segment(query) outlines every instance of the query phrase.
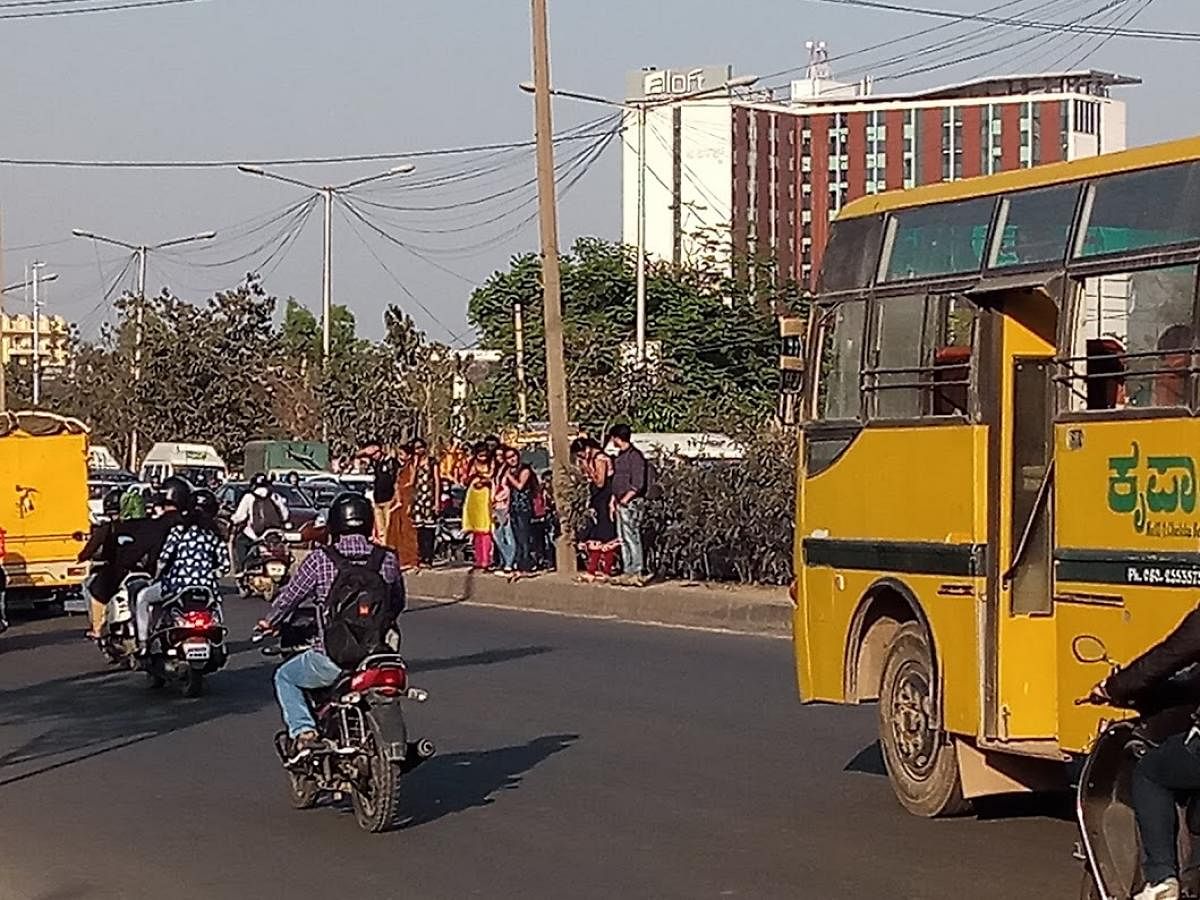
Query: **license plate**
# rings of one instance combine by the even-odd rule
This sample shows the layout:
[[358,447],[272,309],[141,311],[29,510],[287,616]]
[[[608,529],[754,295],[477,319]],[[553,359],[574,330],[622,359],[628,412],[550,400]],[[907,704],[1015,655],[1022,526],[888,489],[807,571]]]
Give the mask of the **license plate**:
[[266,569],[268,575],[273,578],[282,578],[286,572],[286,567],[283,563],[277,562],[271,562],[267,564]]
[[286,541],[290,543],[298,543],[302,541],[302,536],[300,532],[286,532],[285,537]]
[[189,661],[198,661],[209,660],[211,653],[211,649],[210,644],[206,641],[191,641],[183,643],[184,657]]

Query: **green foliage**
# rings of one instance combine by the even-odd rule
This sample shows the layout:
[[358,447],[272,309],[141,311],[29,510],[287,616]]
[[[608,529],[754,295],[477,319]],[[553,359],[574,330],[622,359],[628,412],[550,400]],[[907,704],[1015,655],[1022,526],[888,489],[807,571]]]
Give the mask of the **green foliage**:
[[[777,328],[774,315],[730,275],[707,267],[651,264],[647,273],[648,340],[662,343],[661,359],[644,375],[632,368],[635,336],[636,261],[630,248],[594,238],[584,238],[562,257],[563,317],[571,420],[596,428],[618,420],[630,421],[636,430],[661,431],[721,430],[743,420],[762,420],[773,409],[777,375]],[[516,397],[514,306],[519,303],[523,312],[529,408],[534,419],[546,417],[544,339],[539,258],[531,253],[514,259],[507,271],[497,272],[470,297],[469,318],[481,335],[481,347],[502,351],[505,360],[475,400],[481,419],[497,426],[515,419]]]

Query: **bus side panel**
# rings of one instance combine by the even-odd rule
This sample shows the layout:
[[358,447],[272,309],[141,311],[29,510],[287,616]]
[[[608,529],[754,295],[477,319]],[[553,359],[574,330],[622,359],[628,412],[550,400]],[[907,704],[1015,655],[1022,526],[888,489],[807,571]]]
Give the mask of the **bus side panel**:
[[[981,427],[949,424],[937,427],[875,427],[864,429],[830,468],[806,480],[799,496],[796,637],[797,664],[803,700],[845,701],[846,669],[858,649],[850,645],[855,615],[868,591],[886,577],[901,583],[914,595],[934,634],[934,644],[947,686],[944,705],[948,726],[973,735],[978,725],[978,683],[977,596],[980,580],[969,571],[944,572],[944,553],[968,563],[972,548],[981,543],[984,515],[978,508],[976,456],[984,438]],[[819,542],[827,558],[803,549],[806,539]],[[873,694],[878,685],[860,686],[861,693]]]
[[1094,739],[1100,719],[1119,715],[1112,710],[1075,706],[1074,702],[1108,673],[1105,664],[1079,662],[1072,651],[1072,642],[1082,634],[1101,638],[1111,658],[1123,665],[1163,638],[1195,606],[1200,595],[1200,499],[1196,485],[1197,451],[1200,446],[1200,421],[1191,418],[1063,423],[1056,427],[1057,504],[1055,554],[1055,586],[1060,692],[1060,727],[1064,749],[1083,751]]

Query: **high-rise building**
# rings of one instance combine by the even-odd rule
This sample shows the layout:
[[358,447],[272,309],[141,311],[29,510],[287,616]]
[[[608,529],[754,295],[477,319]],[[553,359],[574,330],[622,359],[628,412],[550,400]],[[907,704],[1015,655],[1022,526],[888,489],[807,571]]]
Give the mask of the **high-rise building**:
[[1125,148],[1125,103],[1111,96],[1111,88],[1141,83],[1136,78],[1089,70],[984,78],[906,93],[876,93],[870,79],[848,84],[832,79],[823,46],[816,45],[806,78],[792,82],[789,99],[780,101],[763,91],[740,96],[724,91],[671,101],[670,95],[694,95],[729,80],[730,69],[710,68],[668,72],[648,71],[631,76],[631,87],[644,86],[629,97],[645,111],[630,110],[625,131],[623,240],[637,242],[639,173],[643,170],[646,249],[653,258],[680,261],[716,254],[739,260],[757,258],[774,267],[777,277],[811,285],[819,268],[830,221],[845,203],[867,194],[1089,156]]

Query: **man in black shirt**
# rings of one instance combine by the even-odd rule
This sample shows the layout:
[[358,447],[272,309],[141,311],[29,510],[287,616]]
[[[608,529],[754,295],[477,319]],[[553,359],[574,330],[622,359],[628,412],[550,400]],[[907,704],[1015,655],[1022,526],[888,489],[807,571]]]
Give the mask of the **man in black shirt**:
[[364,446],[359,456],[368,459],[374,479],[372,496],[374,507],[375,539],[382,542],[386,540],[390,521],[390,510],[395,494],[395,485],[398,468],[398,464],[393,456],[385,455],[382,445],[377,441]]

